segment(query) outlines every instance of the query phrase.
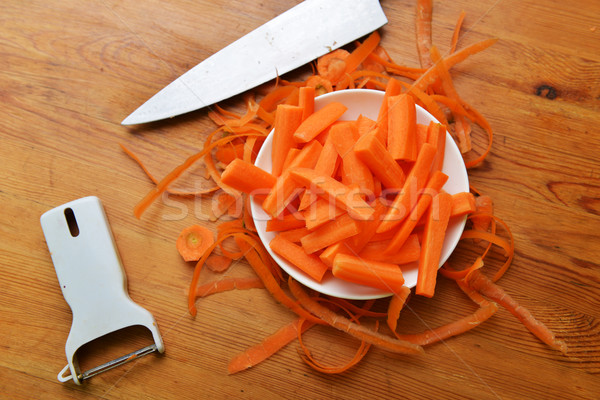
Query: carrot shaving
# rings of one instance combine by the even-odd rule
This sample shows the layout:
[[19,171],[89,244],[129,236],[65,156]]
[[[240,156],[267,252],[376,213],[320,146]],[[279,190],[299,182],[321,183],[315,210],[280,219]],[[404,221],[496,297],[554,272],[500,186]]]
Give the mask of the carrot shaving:
[[215,294],[233,290],[245,290],[255,288],[264,288],[264,285],[259,278],[252,277],[250,278],[230,278],[222,279],[204,284],[200,286],[196,289],[196,297],[206,297]]
[[327,323],[333,327],[350,335],[390,351],[398,353],[411,354],[418,354],[423,352],[422,348],[406,341],[395,339],[369,329],[337,314],[309,297],[307,293],[290,277],[288,284],[292,293],[301,305]]
[[567,346],[565,342],[557,340],[553,332],[544,324],[533,316],[529,310],[523,307],[500,287],[493,282],[478,270],[473,271],[465,278],[467,285],[475,289],[485,296],[501,305],[517,317],[530,332],[552,348],[558,350],[563,353],[567,353]]
[[236,356],[229,362],[228,369],[228,374],[233,374],[245,370],[254,366],[267,359],[289,343],[295,339],[314,324],[301,318],[298,318],[281,328],[273,334],[267,337],[260,343],[247,349],[243,352]]
[[456,23],[455,29],[454,29],[452,37],[451,44],[450,52],[453,53],[457,50],[456,49],[460,32],[466,14],[464,10],[462,10]]

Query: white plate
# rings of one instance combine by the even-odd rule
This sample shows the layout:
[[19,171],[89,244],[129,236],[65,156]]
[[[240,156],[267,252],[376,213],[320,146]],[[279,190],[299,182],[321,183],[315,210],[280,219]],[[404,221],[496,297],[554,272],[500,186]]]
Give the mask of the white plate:
[[[269,246],[270,241],[275,237],[276,232],[266,232],[266,224],[269,217],[262,208],[260,203],[252,198],[251,209],[254,221],[259,237],[275,261],[290,275],[295,279],[306,286],[324,294],[347,299],[361,300],[379,298],[389,296],[390,292],[344,281],[334,277],[329,272],[321,282],[317,282],[295,267],[272,252]],[[384,96],[382,91],[363,89],[354,89],[329,93],[315,98],[315,111],[332,102],[339,102],[345,105],[348,109],[340,119],[344,120],[354,120],[361,114],[372,119],[376,119]],[[460,152],[451,136],[447,132],[444,163],[442,171],[450,177],[442,189],[451,194],[469,191],[468,175]],[[446,261],[458,243],[466,222],[466,217],[450,221],[444,243],[440,260],[440,266]],[[273,131],[266,139],[259,152],[255,164],[264,170],[270,172],[272,168],[271,154]],[[411,288],[416,285],[417,277],[417,267],[415,263],[409,267],[403,269],[405,285]],[[417,104],[417,123],[428,125],[432,121],[439,122],[431,115]]]

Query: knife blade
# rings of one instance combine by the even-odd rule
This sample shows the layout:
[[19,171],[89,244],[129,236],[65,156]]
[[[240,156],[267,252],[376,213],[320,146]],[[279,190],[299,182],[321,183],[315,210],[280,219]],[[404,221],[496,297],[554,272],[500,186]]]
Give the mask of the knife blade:
[[297,68],[331,51],[341,47],[379,28],[388,22],[378,0],[305,0],[207,58],[175,80],[152,97],[121,122],[125,125],[139,124],[169,118],[199,109],[221,101],[248,90]]

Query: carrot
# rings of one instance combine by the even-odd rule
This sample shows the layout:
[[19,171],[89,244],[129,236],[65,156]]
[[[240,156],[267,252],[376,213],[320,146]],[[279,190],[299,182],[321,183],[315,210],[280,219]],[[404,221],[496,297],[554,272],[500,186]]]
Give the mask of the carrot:
[[418,122],[416,131],[417,153],[418,153],[422,147],[423,144],[427,142],[428,133],[429,127],[428,125],[420,124]]
[[302,120],[304,120],[310,115],[314,112],[314,108],[315,88],[311,86],[304,86],[299,89],[299,98],[298,103],[299,107],[301,107],[303,111]]
[[216,272],[223,272],[227,270],[230,266],[233,260],[233,259],[224,255],[216,254],[211,254],[206,261],[206,265],[211,271]]
[[431,167],[433,171],[441,171],[443,168],[444,159],[445,155],[446,139],[446,131],[443,125],[433,122],[432,121],[428,127],[428,143],[434,146],[436,150],[436,154]]
[[378,31],[374,31],[354,50],[350,54],[345,60],[345,73],[348,74],[354,71],[368,56],[371,53],[376,49],[380,41],[380,36]]
[[262,206],[263,210],[273,218],[278,218],[280,214],[284,211],[301,190],[297,185],[290,172],[292,170],[285,170],[282,175],[278,177],[276,182],[272,189],[263,201]]
[[311,254],[337,242],[357,234],[359,230],[357,222],[347,214],[344,214],[339,217],[321,226],[302,238],[301,241],[302,246],[307,253]]
[[359,233],[346,240],[347,244],[352,250],[356,254],[362,251],[365,246],[370,242],[373,236],[374,236],[384,214],[386,209],[385,205],[381,199],[376,199],[371,205],[374,211],[372,216],[370,219],[357,221],[359,229]]
[[318,198],[308,209],[304,209],[302,213],[306,222],[306,226],[310,231],[318,228],[324,224],[333,220],[337,217],[345,213],[345,210],[341,209],[330,203],[322,198]]
[[226,167],[221,176],[221,180],[223,184],[250,195],[264,195],[270,191],[277,182],[277,178],[273,175],[254,165],[241,159],[237,158]]
[[342,240],[331,245],[326,248],[319,254],[319,258],[329,267],[327,268],[332,268],[335,257],[340,253],[345,254],[356,254],[350,247],[346,241]]
[[301,124],[304,110],[300,107],[287,105],[278,105],[275,117],[272,144],[272,150],[271,154],[272,160],[272,174],[276,176],[280,175],[282,171],[284,161],[290,149],[297,147],[292,135]]
[[300,243],[300,239],[304,236],[311,232],[310,231],[307,227],[302,227],[300,228],[291,229],[287,230],[278,232],[278,235],[285,239],[290,241],[294,243]]
[[388,98],[388,122],[387,149],[395,160],[415,161],[417,157],[416,134],[416,113],[415,104],[413,98],[405,94],[399,95]]
[[205,297],[214,294],[232,290],[243,290],[255,288],[265,288],[262,282],[259,278],[253,277],[248,278],[226,278],[204,284],[200,286],[196,289],[196,297]]
[[404,184],[405,176],[402,169],[385,147],[377,138],[374,134],[366,134],[359,139],[354,147],[354,152],[360,161],[362,161],[387,189],[394,190],[400,190]]
[[351,255],[343,254],[338,254],[333,261],[332,272],[335,277],[344,280],[351,282],[376,288],[394,293],[398,293],[401,289],[404,283],[404,278],[400,267],[396,264],[385,262],[369,260]]
[[485,296],[501,305],[518,318],[529,331],[552,348],[566,354],[567,348],[565,341],[557,340],[553,332],[544,324],[533,316],[529,310],[523,307],[499,286],[494,283],[478,270],[474,270],[465,278],[467,285],[475,289]]
[[347,121],[332,126],[329,133],[329,137],[331,137],[337,151],[342,160],[342,172],[349,178],[349,184],[354,184],[358,185],[361,191],[366,194],[371,195],[374,191],[373,175],[371,171],[356,155],[353,151],[354,144],[359,135],[358,131],[358,127],[355,121]]
[[408,342],[392,338],[355,323],[343,317],[312,299],[308,295],[300,286],[298,283],[290,278],[288,284],[292,293],[296,298],[300,304],[312,313],[333,327],[350,335],[359,339],[393,352],[408,354],[419,354],[423,353],[422,347]]
[[408,217],[404,219],[401,225],[392,239],[386,251],[386,254],[392,254],[400,249],[413,230],[417,223],[425,213],[429,207],[432,201],[432,197],[439,192],[439,191],[448,178],[445,174],[440,171],[436,171],[432,176],[426,186],[425,192],[419,198],[416,205]]
[[358,133],[358,137],[361,137],[372,131],[377,128],[376,127],[377,122],[373,120],[361,114],[360,114],[356,120],[356,122]]
[[244,144],[239,143],[237,144],[230,144],[222,146],[217,149],[215,153],[215,158],[220,162],[227,164],[234,160],[236,158],[242,158],[243,154]]
[[472,213],[476,211],[476,207],[475,198],[472,193],[466,192],[460,192],[452,195],[452,206],[451,217],[456,217],[461,216]]
[[417,0],[416,20],[416,36],[417,48],[421,66],[427,68],[433,64],[429,56],[429,50],[432,44],[432,24],[433,2],[432,0]]
[[205,227],[200,225],[192,225],[183,229],[177,238],[176,245],[177,250],[185,261],[198,261],[206,251],[209,248],[213,245],[215,241],[212,231]]
[[282,170],[289,169],[289,166],[298,155],[300,153],[301,149],[295,148],[291,148],[285,158]]
[[417,234],[411,234],[399,250],[391,255],[384,252],[390,244],[390,240],[368,242],[359,253],[359,257],[370,260],[377,261],[383,261],[399,265],[411,263],[419,260],[421,252],[421,246]]
[[291,213],[284,215],[280,215],[267,221],[266,226],[266,231],[271,232],[275,231],[276,232],[286,231],[291,229],[304,228],[306,224],[306,222],[303,215],[299,213]]
[[305,251],[302,247],[278,235],[269,243],[270,248],[278,255],[305,273],[317,282],[321,282],[328,268],[316,255],[308,254]]
[[[431,166],[436,155],[436,151],[433,145],[425,143],[419,152],[417,159],[406,178],[402,191],[396,195],[393,202],[377,230],[378,234],[393,228],[406,219],[417,203],[419,195],[426,183],[430,174]],[[439,188],[434,190],[441,190],[441,185]]]
[[385,89],[384,97],[382,101],[377,119],[378,130],[376,135],[383,145],[387,146],[388,124],[388,99],[395,96],[400,95],[402,87],[400,83],[397,79],[391,78],[388,82]]
[[230,360],[228,367],[228,374],[234,374],[257,365],[271,356],[298,337],[298,334],[312,327],[314,323],[308,322],[301,318],[297,318],[288,324],[283,326],[273,334],[267,337],[260,343],[247,349]]
[[[327,176],[333,176],[338,166],[340,159],[334,144],[332,138],[328,136],[319,155],[319,157],[314,167],[315,171]],[[316,199],[317,196],[313,194],[309,189],[302,196],[299,210],[303,210],[313,203]]]
[[313,113],[305,119],[295,131],[293,135],[296,142],[302,143],[306,143],[310,141],[341,117],[347,109],[346,106],[338,102],[333,102],[328,104],[319,110]]
[[411,293],[411,289],[403,285],[399,290],[399,292],[394,294],[390,299],[388,306],[387,317],[387,323],[391,331],[396,335],[397,323],[400,313],[406,302]]
[[425,227],[423,235],[421,256],[419,260],[418,275],[415,293],[427,297],[432,297],[435,291],[437,271],[440,265],[440,257],[450,216],[452,207],[452,199],[451,195],[445,192],[441,192],[432,199],[432,204],[426,217]]

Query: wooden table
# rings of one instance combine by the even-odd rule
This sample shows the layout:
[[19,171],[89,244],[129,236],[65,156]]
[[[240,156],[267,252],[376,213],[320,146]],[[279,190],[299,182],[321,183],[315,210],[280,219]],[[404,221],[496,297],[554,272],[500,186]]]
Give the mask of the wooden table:
[[[570,346],[566,357],[542,344],[503,308],[473,331],[427,348],[424,356],[399,356],[374,348],[358,366],[340,376],[315,373],[299,359],[296,341],[259,366],[229,377],[227,361],[295,317],[263,290],[233,291],[202,299],[196,319],[187,314],[186,293],[193,267],[180,260],[173,243],[181,228],[195,222],[214,228],[206,201],[163,197],[138,221],[131,210],[152,185],[133,161],[118,146],[123,143],[138,153],[158,178],[199,149],[213,126],[204,110],[167,121],[135,128],[120,126],[121,120],[167,83],[224,46],[299,2],[295,1],[74,1],[6,0],[0,6],[0,155],[1,255],[0,392],[4,398],[306,398],[317,399],[344,398],[600,399],[600,243],[600,134],[600,3],[594,0],[570,1],[463,0],[435,2],[433,42],[446,52],[460,10],[467,11],[460,47],[492,36],[500,39],[494,46],[453,68],[457,90],[490,121],[495,133],[493,150],[483,165],[470,171],[471,184],[494,199],[496,214],[511,227],[517,248],[514,263],[499,283]],[[42,213],[65,202],[93,194],[103,201],[126,269],[130,296],[154,314],[166,345],[165,355],[151,355],[93,378],[81,386],[57,382],[56,375],[66,363],[64,345],[71,325],[71,312],[62,295],[38,220]],[[431,301],[415,297],[401,319],[402,331],[419,331],[471,313],[475,308],[449,279],[439,278],[438,293]],[[414,30],[415,0],[382,1],[389,24],[381,29],[383,45],[397,62],[418,66]],[[335,363],[348,358],[357,343],[329,329],[317,328],[306,333],[306,340],[318,358]],[[88,357],[99,357],[123,343],[136,349],[144,339],[133,332],[88,349]],[[244,262],[235,265],[229,275],[253,274]],[[234,108],[241,105],[241,97],[222,104]],[[485,138],[475,135],[476,144]]]

